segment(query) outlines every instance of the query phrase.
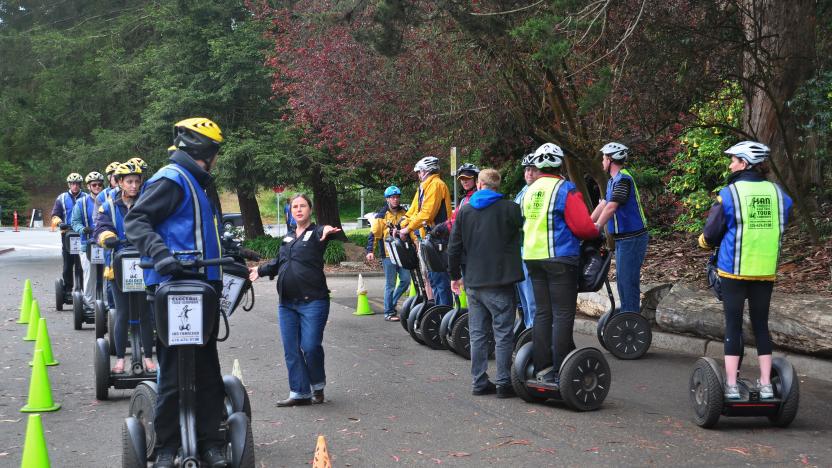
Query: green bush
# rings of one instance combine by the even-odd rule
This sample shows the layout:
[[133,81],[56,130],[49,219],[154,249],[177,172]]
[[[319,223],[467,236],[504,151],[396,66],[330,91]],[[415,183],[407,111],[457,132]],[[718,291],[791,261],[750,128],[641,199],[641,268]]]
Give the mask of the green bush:
[[23,187],[23,180],[20,168],[6,161],[0,161],[0,209],[2,209],[2,220],[4,224],[12,224],[14,210],[17,210],[20,217],[26,218],[26,212],[28,201],[28,197],[26,192]]
[[265,236],[261,236],[254,239],[248,239],[243,242],[244,247],[248,248],[257,252],[265,259],[268,258],[273,258],[277,256],[280,246],[282,242],[282,238],[275,238],[267,235]]
[[347,257],[343,245],[342,241],[330,241],[324,253],[324,260],[326,264],[332,265],[336,265],[343,261],[345,261]]
[[351,243],[357,245],[361,247],[365,247],[367,243],[370,232],[370,228],[366,228],[362,229],[358,229],[344,233]]

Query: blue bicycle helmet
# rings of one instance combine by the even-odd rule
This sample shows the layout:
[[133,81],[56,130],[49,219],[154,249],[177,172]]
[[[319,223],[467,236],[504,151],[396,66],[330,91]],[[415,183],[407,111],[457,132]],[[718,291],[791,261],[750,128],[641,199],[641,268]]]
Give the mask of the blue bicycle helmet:
[[397,195],[401,196],[401,192],[399,188],[396,186],[390,186],[384,190],[384,197],[386,198]]

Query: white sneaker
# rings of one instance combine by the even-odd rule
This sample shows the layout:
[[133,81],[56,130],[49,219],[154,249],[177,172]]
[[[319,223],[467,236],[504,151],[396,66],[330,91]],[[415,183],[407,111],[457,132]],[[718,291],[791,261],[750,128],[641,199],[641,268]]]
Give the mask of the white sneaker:
[[759,389],[761,399],[770,399],[774,398],[773,387],[771,384],[762,385],[758,379],[757,381],[757,386]]
[[724,389],[724,398],[727,399],[736,400],[741,398],[739,391],[738,385],[728,385],[726,382]]

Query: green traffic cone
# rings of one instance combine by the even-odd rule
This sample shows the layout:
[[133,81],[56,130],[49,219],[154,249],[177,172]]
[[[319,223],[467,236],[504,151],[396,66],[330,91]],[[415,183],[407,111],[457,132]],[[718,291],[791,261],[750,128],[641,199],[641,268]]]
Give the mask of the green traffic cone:
[[28,417],[26,433],[21,464],[21,468],[50,468],[50,463],[40,414],[33,414]]
[[30,382],[29,393],[27,403],[20,411],[27,413],[51,412],[60,409],[61,405],[53,402],[51,388],[47,371],[43,358],[43,351],[36,350]]
[[467,296],[464,289],[465,288],[460,288],[459,299],[460,308],[463,309],[468,309]]
[[32,299],[32,294],[31,283],[29,279],[26,279],[24,285],[23,293],[20,308],[20,313],[19,318],[16,323],[21,324],[29,324],[29,318],[30,310]]
[[37,338],[37,328],[39,324],[40,315],[38,301],[34,298],[31,303],[29,321],[26,336],[22,339],[25,341],[35,341]]
[[366,294],[358,294],[356,311],[352,314],[358,316],[369,315],[373,315],[374,313],[371,308]]
[[409,291],[408,293],[408,297],[412,297],[417,295],[416,289],[414,284],[411,280]]
[[[35,351],[41,350],[43,353],[44,362],[46,366],[54,366],[60,364],[54,359],[53,355],[45,318],[41,317],[39,323],[36,342],[35,345]],[[34,360],[28,364],[32,367],[34,364]]]

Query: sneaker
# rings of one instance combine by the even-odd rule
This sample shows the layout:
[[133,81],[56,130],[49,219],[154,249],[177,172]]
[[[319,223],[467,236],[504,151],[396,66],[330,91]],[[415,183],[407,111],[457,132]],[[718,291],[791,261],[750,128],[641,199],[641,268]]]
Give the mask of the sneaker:
[[496,392],[497,387],[492,381],[488,381],[484,388],[472,390],[472,394],[476,396],[480,396],[492,394]]
[[210,468],[225,468],[227,465],[227,461],[223,452],[220,448],[216,447],[212,447],[204,451],[201,455],[203,466]]
[[171,450],[159,450],[157,453],[156,461],[153,466],[155,468],[175,468],[174,460],[175,462],[175,451]]
[[496,397],[501,399],[514,397],[516,394],[512,386],[510,385],[496,385]]
[[536,373],[536,381],[543,383],[559,383],[558,372],[554,367],[549,367]]
[[760,398],[763,399],[770,399],[774,398],[773,386],[770,384],[762,385],[758,379],[757,382],[757,386],[759,390]]
[[729,399],[736,400],[741,398],[738,385],[728,385],[726,382],[724,389],[724,398]]

